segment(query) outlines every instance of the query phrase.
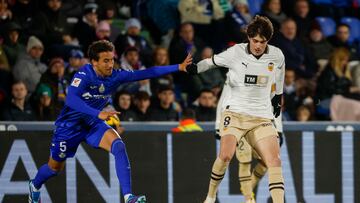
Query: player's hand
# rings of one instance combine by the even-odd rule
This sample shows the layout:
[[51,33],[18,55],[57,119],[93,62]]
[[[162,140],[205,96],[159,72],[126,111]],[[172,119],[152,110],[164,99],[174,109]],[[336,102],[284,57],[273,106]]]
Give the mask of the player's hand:
[[281,110],[281,101],[282,95],[276,95],[272,98],[271,102],[272,102],[273,109],[273,113],[276,119],[280,114]]
[[187,66],[191,64],[192,64],[192,55],[190,54],[188,54],[184,61],[180,64],[179,65],[179,70],[182,71],[186,72],[187,70]]
[[101,120],[106,120],[110,119],[110,117],[120,114],[120,112],[114,111],[102,111],[98,114],[98,118],[103,119]]

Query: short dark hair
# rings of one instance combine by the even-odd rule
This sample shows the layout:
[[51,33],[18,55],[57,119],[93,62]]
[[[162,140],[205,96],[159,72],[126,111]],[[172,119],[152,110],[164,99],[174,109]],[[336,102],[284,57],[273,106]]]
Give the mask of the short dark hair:
[[124,56],[127,56],[128,53],[133,52],[137,52],[139,55],[139,50],[134,46],[131,46],[127,47],[124,51]]
[[205,88],[201,90],[199,94],[200,97],[203,93],[212,93],[210,94],[215,95],[213,91],[210,90],[212,89]]
[[165,91],[173,91],[175,90],[171,87],[173,86],[167,85],[160,85],[158,89],[158,94],[161,93]]
[[135,94],[134,99],[139,100],[150,100],[150,97],[148,93],[144,91],[139,91]]
[[336,30],[341,27],[347,27],[349,31],[351,29],[349,25],[345,23],[340,23],[336,26]]
[[90,61],[93,60],[98,61],[99,59],[99,53],[106,52],[111,52],[115,49],[113,44],[112,43],[112,42],[105,40],[98,40],[100,41],[96,41],[91,44],[88,49],[88,56]]
[[268,42],[270,40],[273,34],[274,30],[273,26],[271,22],[267,17],[263,16],[256,15],[252,21],[251,21],[247,27],[247,36],[250,38],[256,37],[258,35],[265,38]]

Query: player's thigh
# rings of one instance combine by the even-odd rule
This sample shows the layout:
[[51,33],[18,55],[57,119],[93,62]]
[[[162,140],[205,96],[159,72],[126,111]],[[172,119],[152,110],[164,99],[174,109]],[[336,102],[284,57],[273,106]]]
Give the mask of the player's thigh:
[[221,138],[220,151],[220,158],[227,161],[229,159],[231,159],[235,152],[236,146],[238,142],[239,142],[245,131],[244,130],[239,128],[240,122],[237,116],[236,117],[236,113],[226,111],[222,114],[222,118],[220,122],[220,134]]
[[269,167],[274,167],[281,166],[280,153],[280,149],[276,135],[272,136],[269,136],[262,139],[256,142],[255,147],[256,152],[259,154],[262,160],[268,168]]
[[120,137],[116,131],[111,127],[104,122],[100,121],[93,125],[93,126],[90,130],[86,138],[86,143],[95,148],[99,148],[99,147],[106,150],[106,151],[110,151],[111,149],[111,145],[114,140]]
[[83,140],[84,140],[86,133],[85,131],[69,129],[67,128],[57,127],[52,138],[51,142],[49,163],[56,168],[60,167],[60,163],[64,162],[66,159],[74,156],[78,147]]
[[243,136],[238,143],[237,147],[236,148],[236,156],[239,162],[242,163],[250,163],[252,160],[252,147],[249,145],[244,136]]

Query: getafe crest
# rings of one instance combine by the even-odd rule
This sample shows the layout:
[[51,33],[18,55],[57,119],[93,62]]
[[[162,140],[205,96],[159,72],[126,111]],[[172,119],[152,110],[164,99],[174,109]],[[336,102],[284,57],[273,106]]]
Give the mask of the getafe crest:
[[274,67],[274,63],[272,62],[271,61],[268,65],[268,70],[271,72],[272,71]]
[[102,93],[105,91],[105,88],[103,84],[101,84],[99,88],[99,92]]

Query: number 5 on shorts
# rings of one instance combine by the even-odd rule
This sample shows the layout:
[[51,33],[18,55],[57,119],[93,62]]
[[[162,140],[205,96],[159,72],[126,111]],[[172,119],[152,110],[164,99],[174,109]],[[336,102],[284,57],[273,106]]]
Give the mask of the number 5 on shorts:
[[66,141],[62,141],[64,142],[60,142],[60,151],[62,152],[66,152],[67,146],[66,145]]

